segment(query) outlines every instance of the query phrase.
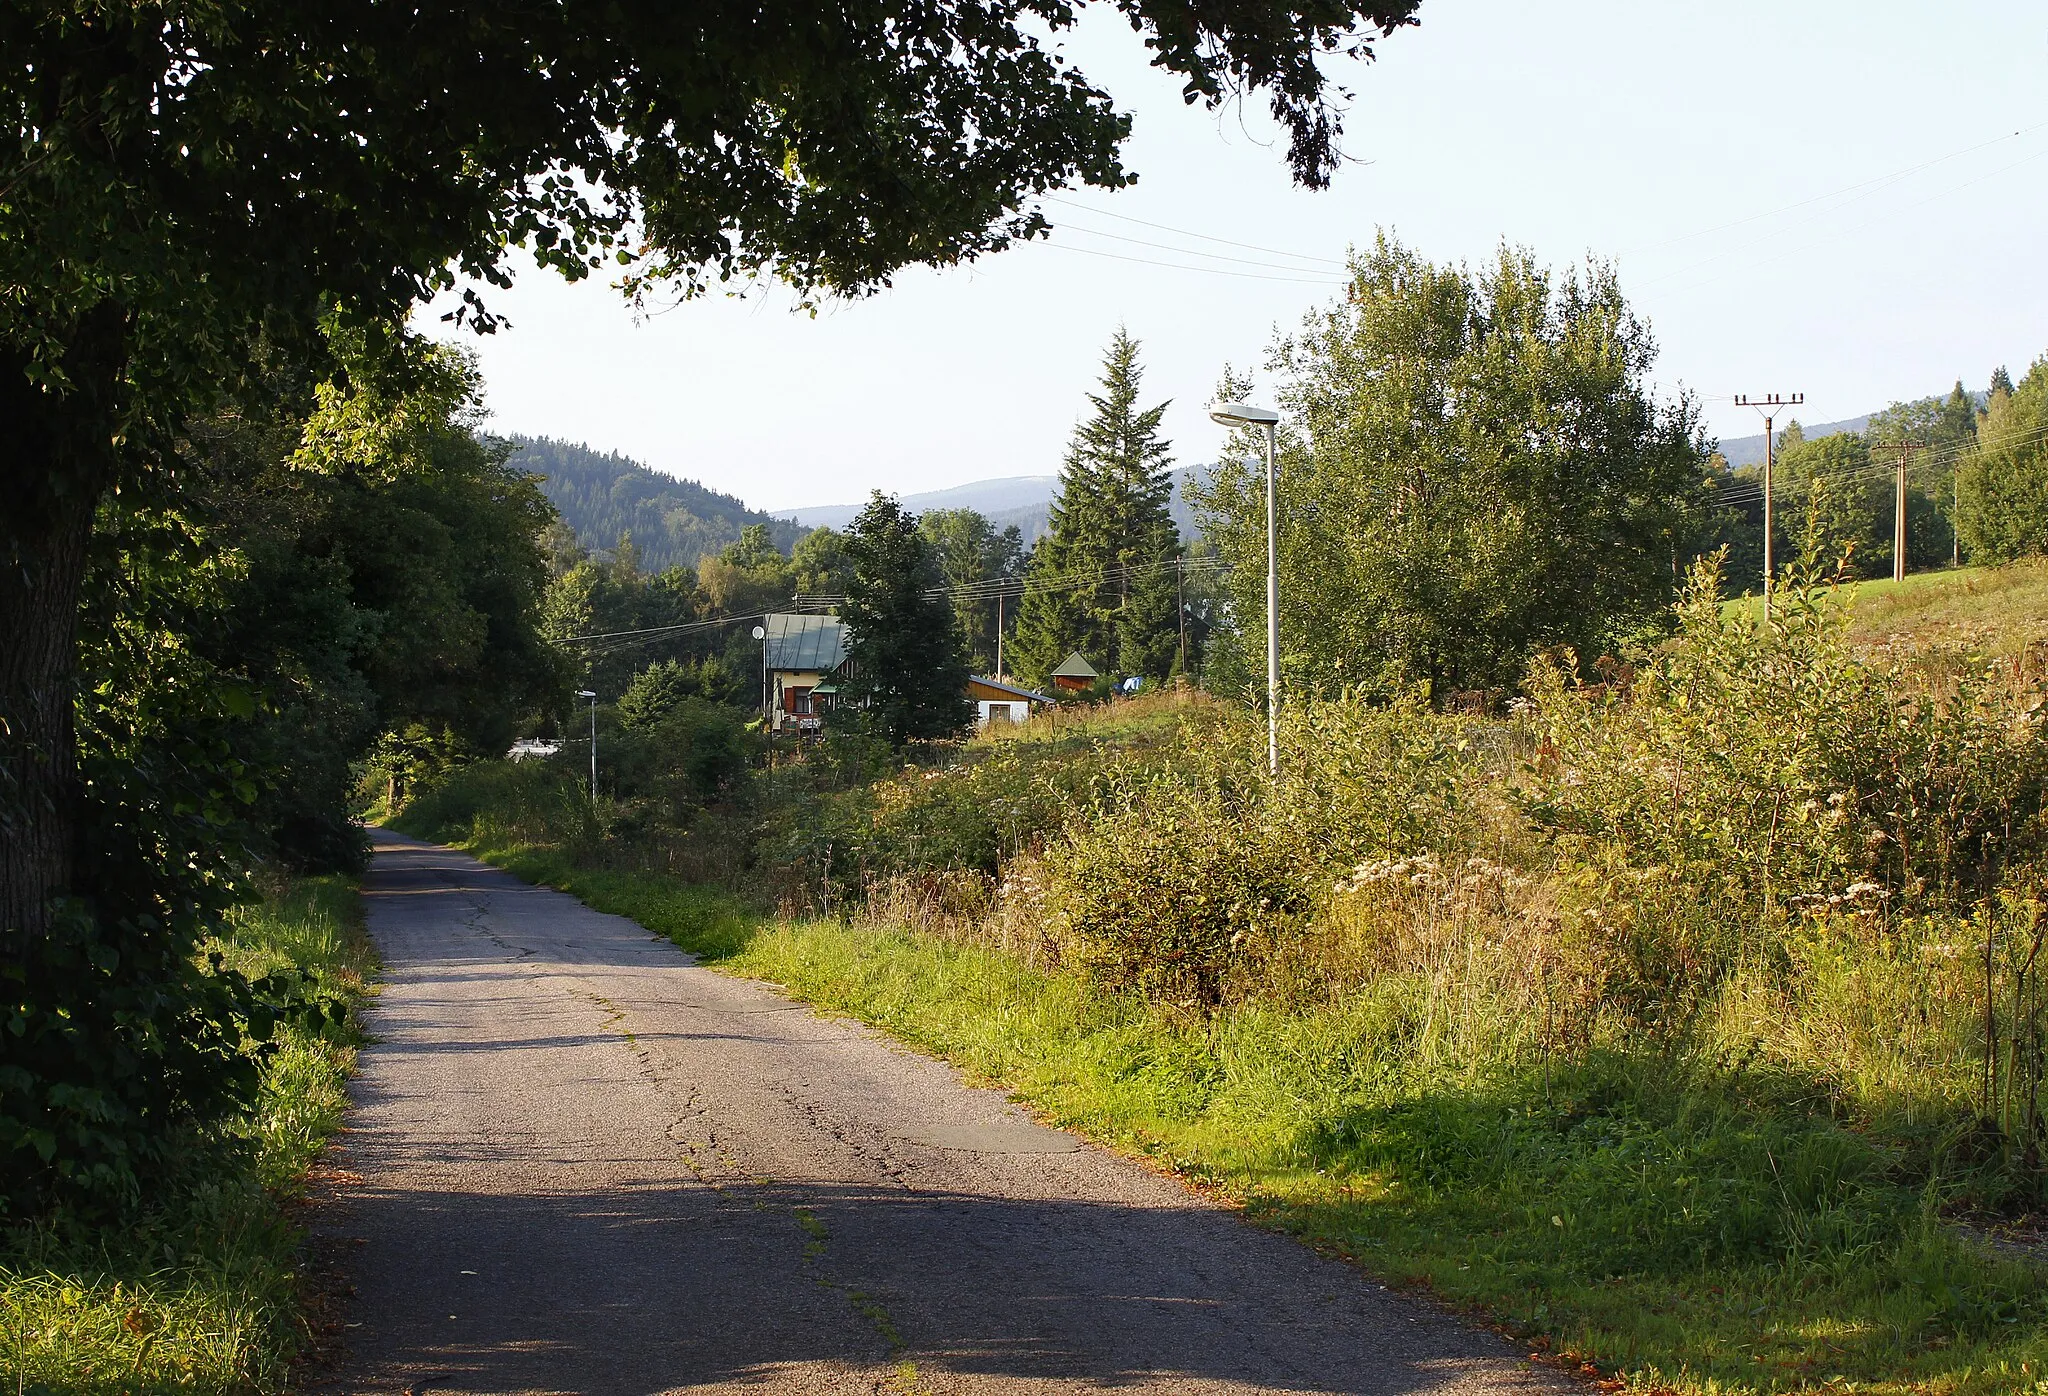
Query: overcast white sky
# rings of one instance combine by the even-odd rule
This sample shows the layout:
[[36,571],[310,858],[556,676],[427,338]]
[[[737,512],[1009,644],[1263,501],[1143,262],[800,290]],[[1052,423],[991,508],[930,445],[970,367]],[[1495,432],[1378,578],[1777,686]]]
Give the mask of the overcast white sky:
[[[691,303],[637,325],[612,290],[529,273],[496,300],[515,327],[477,344],[496,430],[577,438],[774,509],[858,500],[874,487],[905,494],[995,476],[1053,473],[1118,322],[1142,340],[1149,397],[1174,399],[1167,424],[1179,460],[1209,459],[1220,439],[1202,411],[1224,362],[1256,367],[1275,331],[1340,293],[1338,258],[1383,226],[1434,260],[1484,259],[1504,237],[1554,262],[1610,256],[1662,346],[1658,380],[1704,397],[1711,430],[1734,438],[1760,429],[1733,394],[1805,391],[1804,421],[1839,419],[1964,380],[1979,388],[2001,362],[2018,374],[2048,347],[2048,16],[2037,0],[1952,0],[1938,7],[1887,0],[1598,0],[1565,7],[1514,0],[1424,0],[1421,25],[1384,42],[1377,64],[1337,72],[1356,93],[1345,144],[1358,161],[1321,195],[1297,191],[1257,114],[1184,108],[1175,82],[1147,69],[1139,41],[1100,8],[1066,48],[1137,120],[1127,159],[1142,182],[1115,196],[1085,190],[1049,207],[1056,245],[1023,247],[964,269],[906,272],[891,292],[803,317],[778,290]],[[1285,257],[1190,237],[1188,232],[1280,251]]]

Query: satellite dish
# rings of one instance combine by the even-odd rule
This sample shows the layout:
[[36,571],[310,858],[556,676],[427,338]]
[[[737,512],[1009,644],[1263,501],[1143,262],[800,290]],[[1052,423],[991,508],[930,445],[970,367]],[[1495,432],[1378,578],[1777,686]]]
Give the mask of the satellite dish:
[[766,635],[766,629],[762,626],[758,625],[752,628],[752,638],[759,640],[765,639]]

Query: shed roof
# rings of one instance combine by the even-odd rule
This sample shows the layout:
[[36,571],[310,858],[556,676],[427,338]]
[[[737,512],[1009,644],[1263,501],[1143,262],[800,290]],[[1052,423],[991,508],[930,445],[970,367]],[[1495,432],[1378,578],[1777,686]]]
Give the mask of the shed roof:
[[772,671],[812,671],[828,674],[845,660],[848,629],[842,621],[830,615],[775,613],[764,617],[765,666]]
[[1099,677],[1098,671],[1092,667],[1077,650],[1072,653],[1053,670],[1051,676],[1058,677],[1092,679]]
[[1022,698],[1044,703],[1051,701],[1046,695],[990,676],[978,675],[970,675],[970,685],[980,685]]

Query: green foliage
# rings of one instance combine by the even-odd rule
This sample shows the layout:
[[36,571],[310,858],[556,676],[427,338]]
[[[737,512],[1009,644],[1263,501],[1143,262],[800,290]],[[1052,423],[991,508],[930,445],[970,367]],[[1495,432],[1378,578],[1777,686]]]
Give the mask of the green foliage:
[[1891,572],[1893,492],[1888,481],[1870,470],[1872,455],[1868,444],[1861,436],[1843,433],[1790,444],[1779,458],[1775,512],[1780,533],[1775,559],[1780,566],[1797,559],[1812,572],[1829,572],[1841,566],[1851,575],[1882,576]]
[[1991,393],[1974,450],[1959,465],[1961,500],[1959,530],[1972,558],[1993,563],[2048,553],[2048,357],[2037,360],[2016,388]]
[[1208,1012],[1220,1002],[1231,966],[1265,944],[1287,939],[1314,904],[1302,884],[1302,866],[1294,848],[1276,838],[1253,807],[1184,780],[1160,777],[1127,791],[1049,850],[1046,867],[1059,940],[1070,956],[1112,990],[1128,990],[1187,1009]]
[[[0,1368],[26,1390],[95,1393],[194,1391],[230,1396],[282,1389],[290,1363],[305,1342],[301,1287],[301,1237],[286,1208],[347,1106],[346,1082],[360,1037],[352,1018],[284,1021],[263,1064],[253,1110],[215,1139],[185,1139],[164,1159],[141,1207],[103,1225],[73,1214],[12,1226],[0,1235]],[[320,996],[350,1007],[359,1001],[375,958],[361,930],[355,888],[340,879],[310,879],[271,889],[263,901],[236,908],[208,946],[228,968],[252,980],[310,974]]]
[[587,768],[573,758],[564,760],[478,761],[450,769],[425,782],[388,825],[405,833],[444,842],[547,843],[582,853],[598,847],[604,835],[601,810],[593,805],[587,782]]
[[1796,907],[1844,907],[1906,915],[1965,904],[1997,881],[2000,867],[2040,852],[2042,799],[2048,795],[2048,734],[2038,713],[2018,714],[1985,676],[1969,675],[1947,695],[1908,695],[1902,670],[1866,662],[1845,644],[1846,610],[1829,590],[1795,578],[1776,593],[1769,620],[1719,605],[1716,569],[1711,558],[1693,570],[1676,639],[1635,671],[1627,702],[1608,707],[1575,699],[1554,667],[1533,682],[1543,743],[1531,809],[1543,822],[1618,855],[1636,882],[1670,887],[1694,908],[1767,935]]
[[[1300,333],[1276,344],[1271,360],[1287,422],[1280,487],[1283,652],[1290,683],[1323,690],[1362,684],[1385,696],[1425,682],[1438,702],[1457,689],[1512,688],[1537,650],[1563,644],[1598,655],[1656,618],[1673,591],[1674,569],[1704,525],[1703,446],[1692,401],[1658,402],[1647,382],[1656,347],[1606,266],[1558,275],[1510,247],[1479,272],[1433,264],[1384,236],[1353,260],[1353,298],[1309,317]],[[1247,653],[1263,650],[1254,618],[1264,616],[1264,473],[1241,462],[1264,447],[1246,436],[1195,496],[1206,532],[1232,566],[1232,615]]]
[[1142,373],[1137,361],[1138,343],[1120,328],[1105,354],[1100,392],[1088,395],[1095,413],[1076,428],[1062,467],[1059,492],[1051,511],[1048,532],[1033,549],[1018,610],[1016,669],[1043,685],[1066,654],[1078,651],[1105,670],[1164,678],[1176,668],[1180,632],[1173,562],[1180,556],[1179,534],[1170,514],[1172,483],[1169,445],[1157,437],[1167,403],[1139,409]]
[[[402,385],[363,371],[305,391],[298,406],[204,424],[191,446],[204,468],[175,509],[117,498],[102,509],[94,565],[85,583],[81,664],[88,686],[77,708],[85,832],[76,865],[90,892],[71,901],[52,933],[17,948],[6,1011],[17,1035],[0,1080],[1,1195],[12,1210],[58,1194],[77,1205],[128,1203],[181,1130],[214,1127],[247,1107],[257,1068],[242,1046],[248,1032],[304,1005],[303,986],[194,963],[193,946],[243,894],[246,871],[259,859],[298,869],[351,869],[364,855],[350,807],[364,759],[397,776],[507,743],[516,724],[559,689],[558,663],[534,633],[543,566],[535,538],[549,511],[531,483],[474,434],[475,371],[452,354],[421,355]],[[344,336],[334,345],[344,364],[355,348]]]
[[844,547],[853,572],[841,615],[848,628],[849,681],[844,685],[844,705],[861,710],[863,720],[896,745],[955,736],[973,716],[966,694],[968,671],[962,640],[951,606],[941,592],[943,583],[937,551],[895,499],[877,492],[846,532]]
[[[919,516],[918,527],[934,547],[970,664],[978,673],[995,674],[998,649],[997,630],[999,620],[1008,629],[1016,616],[1015,597],[1023,566],[1023,544],[1020,530],[1014,525],[998,532],[986,517],[974,509],[932,509]],[[1008,599],[999,605],[998,591]]]
[[794,594],[808,596],[843,596],[851,582],[852,572],[845,550],[845,537],[835,529],[821,527],[804,534],[790,552]]
[[[652,664],[667,666],[665,682],[696,696],[741,707],[759,703],[759,652],[743,625],[698,625],[729,613],[735,576],[743,582],[747,574],[714,558],[705,559],[704,570],[720,589],[715,597],[689,568],[671,568],[653,576],[639,570],[637,550],[627,541],[609,559],[579,556],[549,582],[542,604],[543,630],[564,652],[582,655],[580,682],[607,698],[623,695],[631,683]],[[582,636],[648,631],[675,626],[696,626],[672,633],[637,636],[626,643],[602,644],[577,640]],[[771,589],[781,587],[784,560],[770,548]],[[558,724],[576,725],[566,707],[555,714]]]
[[745,730],[742,717],[731,707],[685,695],[650,716],[644,710],[632,726],[622,726],[615,736],[600,732],[600,785],[619,800],[652,799],[676,826],[687,825],[690,810],[734,792],[744,779],[759,745]]
[[797,539],[798,526],[749,509],[738,499],[652,469],[617,452],[600,453],[587,445],[548,438],[514,437],[507,466],[538,476],[543,494],[586,549],[612,548],[630,537],[641,565],[658,574],[673,568],[690,569],[739,539],[742,529],[755,524],[769,528],[777,547],[787,550]]

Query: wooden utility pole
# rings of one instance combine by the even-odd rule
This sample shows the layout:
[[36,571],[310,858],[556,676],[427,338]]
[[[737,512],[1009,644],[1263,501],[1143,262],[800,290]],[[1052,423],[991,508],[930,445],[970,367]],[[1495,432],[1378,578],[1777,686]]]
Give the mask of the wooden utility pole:
[[1764,613],[1767,619],[1771,608],[1771,587],[1774,575],[1774,542],[1773,485],[1775,444],[1774,417],[1778,408],[1802,405],[1804,401],[1803,393],[1794,393],[1788,396],[1772,393],[1758,399],[1739,394],[1735,398],[1736,405],[1752,407],[1764,417],[1766,449],[1763,483],[1763,554]]
[[1177,618],[1179,625],[1179,670],[1184,677],[1187,673],[1186,654],[1186,636],[1184,586],[1184,558],[1175,558],[1176,580]]
[[1902,582],[1906,574],[1907,536],[1907,496],[1906,469],[1911,456],[1925,447],[1925,442],[1902,440],[1896,443],[1889,443],[1887,448],[1896,452],[1896,471],[1894,549],[1894,582]]

